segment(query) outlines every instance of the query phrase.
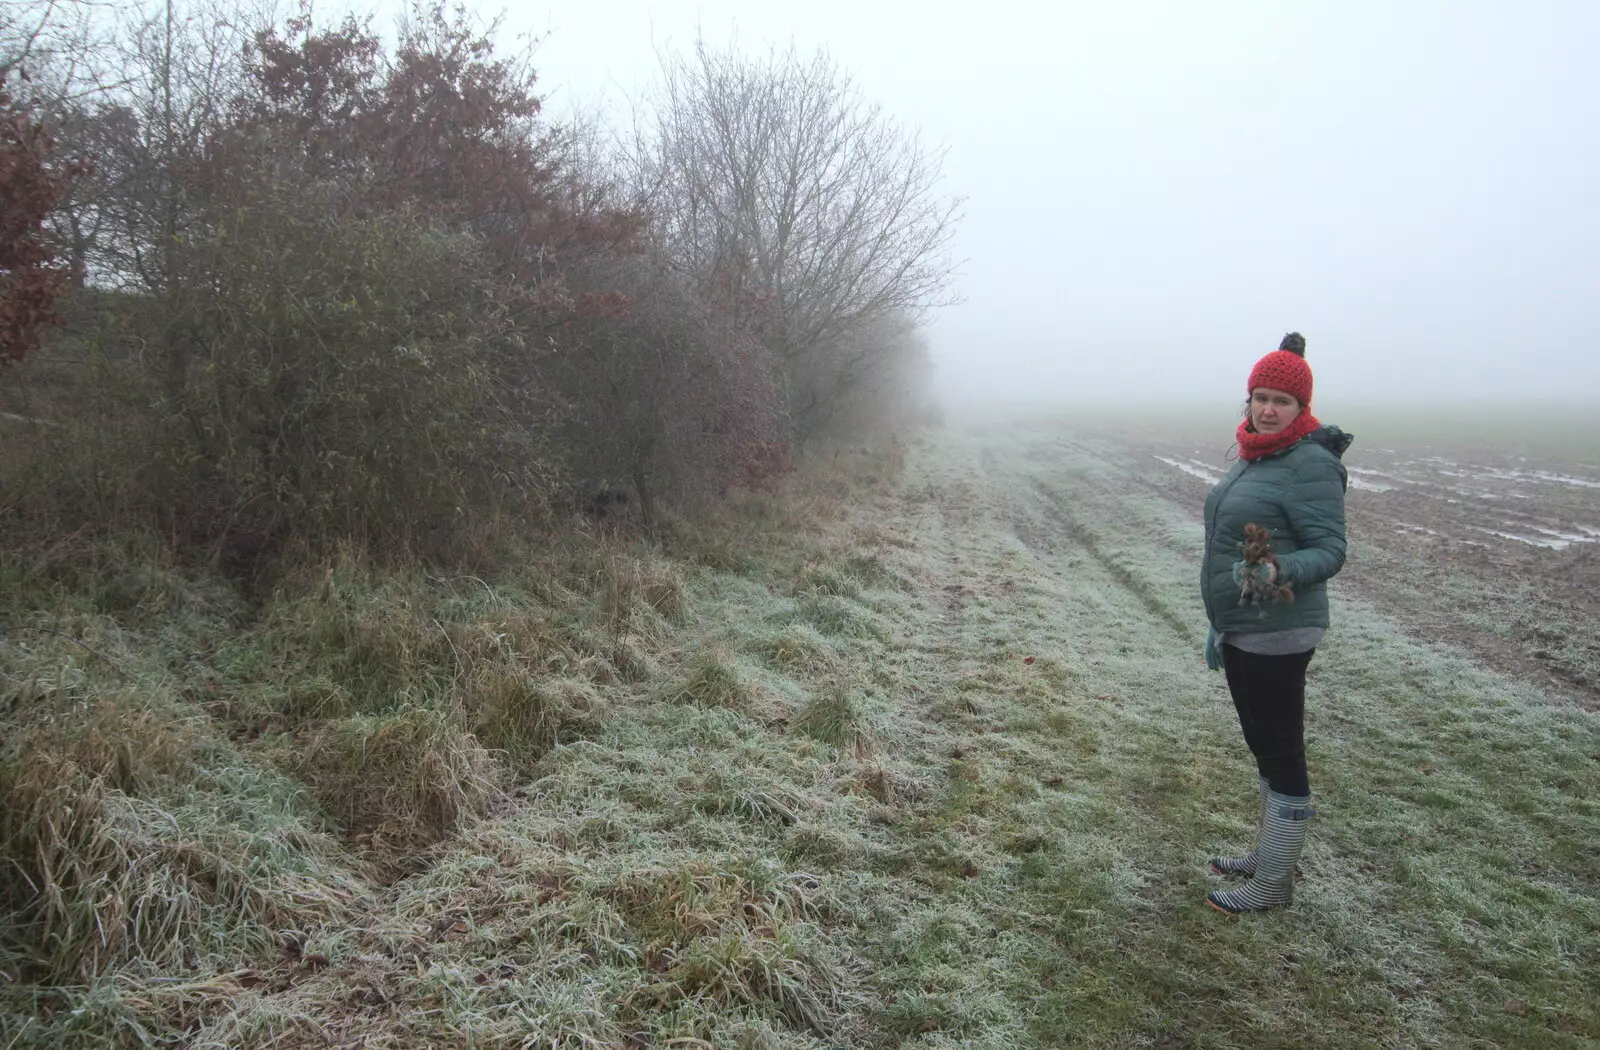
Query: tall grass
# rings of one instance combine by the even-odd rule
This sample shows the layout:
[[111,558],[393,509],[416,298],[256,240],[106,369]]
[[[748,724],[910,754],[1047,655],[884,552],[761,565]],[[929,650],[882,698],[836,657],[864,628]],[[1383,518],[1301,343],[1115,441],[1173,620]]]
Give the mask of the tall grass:
[[1124,485],[1116,451],[1070,434],[988,428],[906,446],[904,465],[854,454],[719,523],[676,524],[660,549],[612,539],[539,544],[498,574],[376,570],[354,553],[303,567],[254,611],[214,583],[128,545],[76,576],[62,559],[7,564],[6,618],[0,643],[4,877],[0,1046],[1060,1047],[1582,1047],[1600,1037],[1600,893],[1592,845],[1600,839],[1597,717],[1404,636],[1382,609],[1344,598],[1314,665],[1309,713],[1315,820],[1293,908],[1231,922],[1203,907],[1210,853],[1248,842],[1255,813],[1255,781],[1220,681],[1203,670],[1190,567],[1200,544],[1191,512]]

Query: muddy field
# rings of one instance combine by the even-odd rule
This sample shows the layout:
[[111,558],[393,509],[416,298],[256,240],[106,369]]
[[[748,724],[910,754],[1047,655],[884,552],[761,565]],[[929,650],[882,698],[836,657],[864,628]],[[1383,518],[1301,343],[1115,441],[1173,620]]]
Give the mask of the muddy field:
[[[1396,613],[1416,637],[1443,641],[1468,650],[1499,669],[1532,680],[1585,707],[1600,707],[1600,454],[1586,464],[1580,443],[1568,455],[1524,456],[1432,441],[1361,440],[1360,433],[1345,458],[1352,484],[1347,501],[1352,554],[1341,582]],[[1145,442],[1139,449],[1164,496],[1191,505],[1197,518],[1205,492],[1231,465],[1223,443],[1164,438]]]

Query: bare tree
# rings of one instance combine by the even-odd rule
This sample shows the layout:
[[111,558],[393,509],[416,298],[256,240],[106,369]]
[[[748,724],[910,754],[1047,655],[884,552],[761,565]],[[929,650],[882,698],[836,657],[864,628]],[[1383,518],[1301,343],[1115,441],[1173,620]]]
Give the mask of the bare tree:
[[19,72],[35,83],[49,86],[48,94],[55,95],[82,88],[87,80],[92,83],[99,71],[91,61],[105,40],[104,27],[114,15],[108,5],[89,0],[0,0],[0,78]]
[[948,250],[962,202],[940,192],[943,155],[865,99],[852,80],[822,51],[805,60],[792,48],[754,59],[712,49],[702,38],[688,54],[663,55],[661,83],[638,131],[634,160],[640,191],[661,220],[659,232],[668,254],[712,295],[744,304],[764,319],[762,334],[776,349],[790,374],[791,411],[802,439],[818,416],[813,394],[860,371],[863,327],[885,317],[915,318],[930,307],[950,302],[953,264]]

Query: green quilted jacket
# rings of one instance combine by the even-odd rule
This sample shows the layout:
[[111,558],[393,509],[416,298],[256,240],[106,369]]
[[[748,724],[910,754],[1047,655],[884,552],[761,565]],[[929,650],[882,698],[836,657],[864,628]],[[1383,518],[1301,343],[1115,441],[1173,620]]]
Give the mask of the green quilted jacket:
[[[1220,633],[1253,633],[1330,626],[1326,582],[1342,568],[1346,556],[1345,493],[1349,479],[1340,458],[1354,438],[1334,426],[1323,426],[1289,448],[1253,461],[1240,460],[1207,496],[1204,513],[1205,545],[1201,573],[1201,592],[1209,622]],[[1245,525],[1253,523],[1270,529],[1281,581],[1293,585],[1294,601],[1244,605],[1232,571],[1242,559]]]

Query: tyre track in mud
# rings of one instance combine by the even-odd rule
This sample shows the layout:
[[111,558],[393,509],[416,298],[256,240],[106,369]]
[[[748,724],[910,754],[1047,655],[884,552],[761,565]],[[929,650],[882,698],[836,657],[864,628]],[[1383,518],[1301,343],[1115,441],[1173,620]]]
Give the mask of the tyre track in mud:
[[[1081,475],[1073,479],[1067,492],[1051,486],[1038,473],[1050,469],[1060,469],[1058,463],[1038,453],[1037,447],[1028,449],[1029,466],[1037,469],[1006,476],[999,458],[986,448],[980,458],[992,484],[999,482],[1010,497],[1006,515],[1013,532],[1031,550],[1047,560],[1058,556],[1057,539],[1064,538],[1077,548],[1121,590],[1132,596],[1149,615],[1164,624],[1183,642],[1201,644],[1193,629],[1154,589],[1151,584],[1124,564],[1133,553],[1126,544],[1118,547],[1086,524],[1067,504],[1075,498],[1106,509],[1101,514],[1113,520],[1126,517],[1115,510],[1121,499]],[[1095,451],[1055,439],[1051,444],[1077,455],[1101,459]],[[1043,524],[1027,513],[1035,510]]]
[[1164,623],[1182,640],[1196,642],[1191,629],[1154,591],[1148,583],[1129,569],[1116,557],[1111,547],[1061,504],[1061,497],[1041,482],[1034,481],[1034,490],[1041,498],[1047,514],[1076,543],[1124,590],[1135,597],[1152,616]]

